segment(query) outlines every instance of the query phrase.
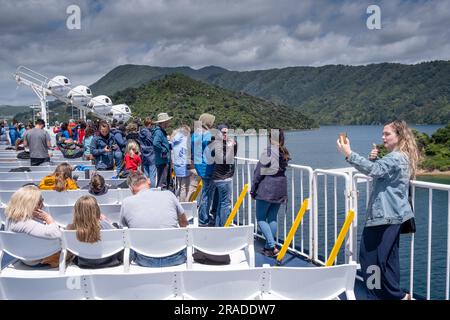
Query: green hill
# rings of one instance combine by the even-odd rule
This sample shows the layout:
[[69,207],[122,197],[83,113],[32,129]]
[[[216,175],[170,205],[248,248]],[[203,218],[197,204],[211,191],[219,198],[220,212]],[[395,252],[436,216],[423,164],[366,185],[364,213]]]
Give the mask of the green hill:
[[179,74],[173,74],[149,83],[138,88],[129,88],[119,92],[111,97],[115,103],[125,103],[131,106],[134,115],[143,118],[150,116],[154,118],[161,112],[166,112],[173,116],[173,127],[183,124],[192,125],[193,121],[198,119],[201,113],[207,112],[216,115],[216,124],[226,122],[233,128],[249,129],[270,128],[280,127],[286,129],[306,129],[317,125],[314,121],[306,117],[300,112],[253,97],[245,93],[237,93],[191,79],[187,76]]
[[136,87],[153,80],[158,80],[168,74],[182,73],[196,79],[234,91],[242,92],[294,108],[317,120],[321,124],[380,124],[399,118],[411,123],[432,124],[450,122],[450,61],[435,61],[412,65],[386,63],[357,66],[331,65],[320,67],[298,67],[242,72],[232,71],[212,66],[196,70],[187,67],[169,68],[129,65],[118,66],[90,87],[95,94],[110,94],[129,87]]
[[30,111],[30,108],[26,106],[17,106],[1,105],[0,108],[0,118],[1,120],[6,119],[10,119],[14,118],[15,115],[19,113]]

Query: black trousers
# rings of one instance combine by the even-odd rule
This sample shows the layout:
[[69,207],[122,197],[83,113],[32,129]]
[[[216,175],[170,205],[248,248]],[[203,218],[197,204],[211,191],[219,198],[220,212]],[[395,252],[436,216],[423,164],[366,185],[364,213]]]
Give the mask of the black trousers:
[[400,224],[391,224],[364,228],[360,244],[360,260],[361,270],[367,292],[367,298],[371,300],[399,300],[404,298],[405,294],[400,287],[400,267],[399,254]]
[[49,157],[47,158],[30,158],[30,165],[33,166],[38,166],[45,162],[50,162],[50,158]]
[[173,190],[173,186],[171,176],[170,164],[165,164],[161,165],[156,165],[157,171],[157,186],[155,187],[160,187],[161,189],[172,190]]

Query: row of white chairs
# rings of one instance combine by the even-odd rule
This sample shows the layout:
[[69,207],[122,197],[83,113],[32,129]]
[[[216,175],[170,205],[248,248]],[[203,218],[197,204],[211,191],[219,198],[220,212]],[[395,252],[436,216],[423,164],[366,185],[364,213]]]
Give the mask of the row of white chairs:
[[[33,171],[29,172],[0,172],[0,181],[17,180],[40,180],[46,176],[53,174],[53,171]],[[89,178],[93,176],[96,173],[100,174],[104,179],[110,179],[118,173],[112,170],[104,171],[97,171],[93,170],[89,172]],[[85,178],[85,171],[73,171],[73,175],[77,175],[81,178]]]
[[[44,165],[36,166],[30,166],[30,162],[28,160],[26,163],[22,162],[13,162],[5,164],[6,163],[0,163],[0,172],[10,172],[11,169],[19,167],[25,167],[29,168],[32,172],[45,171],[47,171],[54,172],[55,168],[56,168],[57,164]],[[83,164],[84,167],[90,170],[96,170],[94,165],[91,164],[87,165]],[[74,166],[78,164],[71,162],[67,162],[73,166]]]
[[[74,205],[77,200],[82,196],[86,195],[90,195],[89,190],[70,190],[61,192],[51,191],[47,191],[45,190],[41,192],[44,199],[44,206],[63,205]],[[100,204],[121,204],[124,198],[132,195],[130,190],[128,189],[110,189],[105,195],[96,196],[97,202]],[[9,201],[11,197],[15,191],[0,191],[0,205],[5,206]]]
[[[64,228],[73,221],[73,205],[54,205],[44,207],[43,210],[49,213],[58,225]],[[112,222],[120,223],[120,216],[121,204],[100,204],[99,206],[102,213]],[[188,220],[193,222],[194,226],[198,226],[198,215],[197,202],[196,201],[192,202],[182,202],[180,203],[184,210]],[[0,223],[5,224],[6,217],[5,216],[5,207],[0,207]]]
[[[62,239],[47,239],[34,237],[26,234],[0,231],[0,247],[1,251],[0,262],[5,252],[16,259],[24,261],[34,261],[43,259],[61,251],[59,263],[59,274],[66,274],[66,259],[68,252],[80,257],[88,259],[102,259],[113,255],[124,250],[124,264],[120,267],[108,268],[85,271],[89,273],[93,272],[108,273],[124,273],[147,272],[148,268],[138,266],[129,262],[130,249],[147,257],[166,257],[185,249],[187,250],[187,263],[178,267],[184,269],[193,269],[193,249],[212,255],[230,255],[232,267],[247,268],[255,266],[255,254],[254,250],[253,225],[248,226],[222,227],[201,227],[150,229],[129,229],[101,230],[101,241],[94,243],[78,242],[75,231],[62,231]],[[2,274],[19,274],[30,277],[35,272],[16,268],[16,264],[21,262],[15,262],[8,265],[5,269],[1,268]],[[85,270],[73,267],[69,273],[79,274]],[[219,267],[230,267],[227,265]],[[196,265],[201,268],[204,266]]]
[[[0,167],[8,167],[12,168],[20,166],[30,166],[30,160],[26,160],[12,159],[8,160],[4,159],[0,159]],[[61,163],[66,162],[72,165],[82,165],[87,166],[92,165],[92,161],[78,160],[69,159],[61,158],[63,159],[60,158],[56,159],[51,159],[50,161],[50,165],[57,165]]]
[[[4,181],[0,180],[0,190],[5,191],[15,191],[17,190],[26,184],[33,184],[38,185],[41,180],[39,179],[29,179],[27,180],[6,180]],[[105,183],[111,186],[117,187],[120,186],[123,188],[128,188],[126,183],[127,179],[105,179]],[[85,179],[84,177],[84,173],[80,173],[83,177],[77,180],[77,185],[81,188],[85,187],[90,184],[90,179]]]
[[341,294],[345,294],[346,299],[354,300],[355,296],[353,291],[357,264],[348,264],[329,267],[290,268],[286,267],[267,267],[253,268],[246,270],[222,270],[218,271],[200,270],[190,270],[140,274],[99,274],[76,276],[64,276],[33,278],[0,277],[0,299],[62,300],[97,299],[119,300],[140,299],[183,299],[190,300],[195,299],[210,300],[277,299],[313,300],[326,299],[337,299]]

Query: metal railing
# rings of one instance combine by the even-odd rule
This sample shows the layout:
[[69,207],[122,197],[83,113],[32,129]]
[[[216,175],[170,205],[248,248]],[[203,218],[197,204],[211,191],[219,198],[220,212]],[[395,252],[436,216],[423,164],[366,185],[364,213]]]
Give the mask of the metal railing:
[[[276,237],[277,245],[283,243],[287,232],[294,221],[296,212],[305,198],[309,198],[309,212],[307,211],[299,229],[289,247],[288,251],[302,256],[319,265],[324,265],[337,238],[337,233],[351,209],[356,213],[345,242],[345,248],[335,259],[334,264],[358,262],[359,239],[362,232],[370,189],[370,178],[350,168],[331,170],[316,169],[292,164],[288,166],[286,173],[288,180],[288,205],[280,207]],[[408,284],[409,292],[430,299],[435,297],[449,300],[450,291],[450,185],[418,181],[412,181],[412,197],[416,216],[417,232],[410,236],[408,249],[401,247],[403,256],[400,263],[405,263],[408,259]],[[264,238],[258,231],[255,206],[250,196],[253,172],[258,160],[246,158],[236,157],[236,166],[233,184],[233,203],[246,183],[250,184],[246,197],[235,218],[235,224],[250,224],[253,220],[255,236]],[[433,226],[433,216],[443,218],[438,221],[448,221],[437,226],[443,230],[437,230],[436,221]],[[426,244],[425,254],[416,254],[417,246]],[[439,253],[439,262],[445,261],[445,266],[437,270],[435,259]],[[419,266],[427,272],[417,272]],[[440,208],[434,208],[439,199]],[[437,241],[442,245],[436,250]],[[447,199],[446,204],[442,204],[446,195]],[[437,191],[445,194],[436,196]],[[440,277],[437,283],[433,277]],[[446,251],[442,253],[444,247],[446,242]],[[421,289],[414,292],[415,287]]]

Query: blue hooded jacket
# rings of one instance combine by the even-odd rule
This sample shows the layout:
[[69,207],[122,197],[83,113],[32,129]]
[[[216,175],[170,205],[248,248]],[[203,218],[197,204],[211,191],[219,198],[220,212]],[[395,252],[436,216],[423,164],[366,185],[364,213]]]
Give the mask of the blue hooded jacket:
[[170,152],[171,148],[169,143],[167,139],[167,132],[158,125],[156,125],[152,130],[152,135],[153,141],[152,139],[155,155],[155,165],[162,165],[170,163]]
[[155,165],[155,153],[153,145],[153,138],[152,134],[151,129],[145,127],[140,130],[139,135],[139,140],[141,148],[142,160],[142,164],[146,166],[151,165]]

